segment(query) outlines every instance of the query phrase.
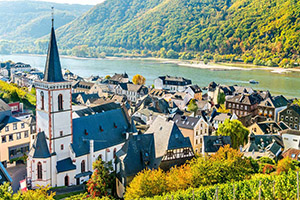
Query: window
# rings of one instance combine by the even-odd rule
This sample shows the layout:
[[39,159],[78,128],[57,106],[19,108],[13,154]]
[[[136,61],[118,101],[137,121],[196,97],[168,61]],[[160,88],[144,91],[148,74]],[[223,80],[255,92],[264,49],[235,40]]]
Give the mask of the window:
[[17,133],[16,136],[17,141],[18,140],[21,139],[21,133]]
[[295,158],[296,156],[296,154],[292,154],[291,157],[291,158]]
[[257,130],[255,127],[254,130],[255,134]]
[[200,145],[202,142],[202,138],[200,138]]
[[113,153],[113,158],[116,158],[116,153],[117,149],[115,147]]
[[10,134],[9,137],[9,141],[13,141],[13,134]]
[[285,116],[281,115],[281,121],[283,121],[284,117]]
[[60,131],[60,137],[64,136],[63,135],[63,131]]
[[298,118],[296,116],[295,118],[295,122],[298,122]]
[[25,130],[24,134],[24,138],[28,138],[29,135],[27,130],[26,132]]
[[14,123],[13,126],[13,130],[16,130],[17,128],[17,123]]
[[298,127],[296,123],[294,126],[295,129],[298,129]]
[[231,103],[229,103],[228,106],[229,109],[231,107]]
[[84,159],[81,163],[81,173],[84,173],[85,171],[85,161]]
[[9,130],[9,126],[6,126],[5,129],[6,132],[10,131]]
[[293,117],[290,117],[290,121],[293,121]]
[[44,110],[44,95],[43,91],[40,93],[41,97],[41,110]]
[[65,145],[61,144],[61,150],[64,150],[64,146]]
[[248,109],[246,105],[245,106],[245,110],[247,110]]
[[21,123],[21,128],[25,128],[25,123]]
[[197,129],[196,134],[197,137],[199,133]]
[[42,166],[41,162],[38,162],[37,167],[38,174],[37,172],[38,179],[40,179],[41,181],[42,177]]
[[6,143],[6,136],[2,136],[2,143]]
[[62,94],[59,94],[58,97],[58,108],[59,112],[61,110],[63,110],[63,98]]
[[285,120],[288,121],[288,116],[287,117],[286,115]]
[[197,138],[195,144],[197,145],[198,144],[198,140]]

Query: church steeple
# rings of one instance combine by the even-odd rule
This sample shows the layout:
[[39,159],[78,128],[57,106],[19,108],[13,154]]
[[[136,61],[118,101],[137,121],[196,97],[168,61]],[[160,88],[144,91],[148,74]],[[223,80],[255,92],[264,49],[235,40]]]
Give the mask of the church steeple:
[[65,81],[63,78],[62,74],[61,67],[58,50],[55,34],[54,27],[53,8],[52,6],[52,26],[51,30],[50,39],[48,50],[46,63],[44,75],[44,81],[49,82],[61,82]]

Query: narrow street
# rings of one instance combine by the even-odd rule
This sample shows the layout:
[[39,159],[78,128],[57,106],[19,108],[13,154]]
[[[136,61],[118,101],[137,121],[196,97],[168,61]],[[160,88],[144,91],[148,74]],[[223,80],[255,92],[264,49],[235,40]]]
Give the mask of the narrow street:
[[12,184],[12,188],[14,192],[14,193],[18,192],[20,186],[19,182],[24,179],[25,179],[27,171],[26,173],[26,165],[24,164],[18,164],[17,166],[9,168],[7,168],[7,170],[11,177],[13,181]]

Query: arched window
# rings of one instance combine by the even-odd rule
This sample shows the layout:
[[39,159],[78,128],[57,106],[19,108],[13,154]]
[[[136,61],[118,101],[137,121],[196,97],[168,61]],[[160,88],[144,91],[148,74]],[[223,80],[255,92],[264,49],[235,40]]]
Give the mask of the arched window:
[[67,174],[64,179],[65,179],[65,186],[69,186],[69,178]]
[[40,94],[41,96],[41,110],[44,110],[44,94],[42,90]]
[[38,175],[38,179],[42,179],[42,166],[41,162],[38,162],[37,167]]
[[58,108],[59,112],[61,110],[63,110],[63,98],[62,94],[59,94],[58,97]]
[[113,155],[114,158],[116,158],[116,150],[117,152],[116,148],[114,148]]
[[81,163],[81,173],[85,172],[85,161],[84,159]]
[[102,155],[101,153],[98,157],[98,161],[99,160],[101,159],[102,161]]

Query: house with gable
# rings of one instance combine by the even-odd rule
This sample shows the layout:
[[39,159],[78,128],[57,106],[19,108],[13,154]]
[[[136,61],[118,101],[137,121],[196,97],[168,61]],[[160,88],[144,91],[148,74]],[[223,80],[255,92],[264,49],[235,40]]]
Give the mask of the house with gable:
[[45,69],[45,75],[43,80],[36,83],[36,124],[37,136],[29,153],[27,163],[27,177],[34,189],[40,185],[44,186],[49,185],[52,187],[76,185],[81,184],[88,180],[93,171],[92,164],[96,159],[101,158],[105,161],[112,161],[117,151],[121,149],[131,133],[136,132],[135,127],[125,110],[122,108],[114,109],[101,112],[92,112],[91,115],[85,115],[73,119],[72,110],[72,83],[63,79],[57,44],[56,43],[55,32],[52,24],[48,51]]
[[164,170],[168,170],[174,166],[179,166],[183,164],[194,157],[192,146],[188,137],[184,137],[180,130],[173,121],[169,121],[166,117],[158,116],[148,130],[143,135],[133,135],[117,153],[116,156],[115,166],[116,172],[116,182],[117,194],[121,199],[125,193],[125,189],[137,173],[147,168],[150,169],[156,169],[160,168]]

